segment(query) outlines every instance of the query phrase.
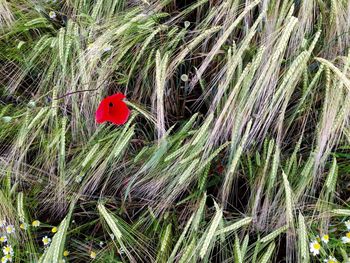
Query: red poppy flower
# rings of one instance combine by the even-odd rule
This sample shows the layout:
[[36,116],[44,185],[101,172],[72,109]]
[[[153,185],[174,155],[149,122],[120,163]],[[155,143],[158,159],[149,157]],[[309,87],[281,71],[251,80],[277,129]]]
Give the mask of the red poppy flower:
[[102,123],[107,121],[115,124],[118,125],[124,124],[127,120],[130,114],[130,110],[128,108],[126,104],[123,100],[125,97],[125,95],[121,93],[116,93],[115,95],[109,96],[102,100],[96,112],[95,118],[97,123]]

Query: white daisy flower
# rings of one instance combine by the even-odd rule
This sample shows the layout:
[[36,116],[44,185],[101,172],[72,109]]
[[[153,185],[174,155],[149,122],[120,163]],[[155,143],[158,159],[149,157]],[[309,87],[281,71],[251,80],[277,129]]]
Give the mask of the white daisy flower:
[[6,243],[7,241],[7,236],[4,235],[0,237],[0,242],[2,243]]
[[11,234],[15,232],[15,227],[13,225],[10,225],[6,226],[6,232],[9,234]]
[[8,245],[3,247],[3,251],[4,255],[11,255],[12,257],[13,253],[14,253],[11,245]]
[[35,227],[39,227],[40,225],[40,221],[39,220],[35,220],[32,222],[32,226]]
[[326,245],[329,241],[329,236],[330,235],[326,234],[324,235],[323,235],[321,239],[323,243],[324,242]]
[[3,256],[8,260],[8,262],[12,262],[12,256],[8,254],[8,255]]
[[338,262],[336,258],[331,256],[330,255],[328,259],[324,259],[324,262],[329,263],[337,263]]
[[3,263],[12,262],[12,258],[11,255],[6,255],[1,258],[1,263]]
[[314,241],[310,243],[310,252],[315,256],[319,254],[320,252],[320,250],[321,246],[317,240],[314,240]]
[[3,262],[12,262],[12,257],[9,253],[8,255],[6,255],[1,259],[6,261]]
[[51,239],[46,236],[42,238],[42,241],[44,245],[45,246],[49,245],[51,243]]
[[350,220],[346,220],[348,221],[345,221],[345,224],[348,230],[350,230]]
[[54,11],[50,11],[49,13],[49,17],[52,19],[55,19],[56,17],[56,13]]
[[349,243],[350,243],[350,232],[349,232],[345,234],[347,235],[345,237],[344,235],[341,239],[344,244]]

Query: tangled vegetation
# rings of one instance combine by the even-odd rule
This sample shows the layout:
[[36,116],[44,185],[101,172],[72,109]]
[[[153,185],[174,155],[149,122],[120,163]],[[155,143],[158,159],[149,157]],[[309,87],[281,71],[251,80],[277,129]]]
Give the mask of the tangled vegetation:
[[[346,0],[217,0],[180,1],[160,0],[15,0],[0,0],[0,241],[2,262],[182,262],[235,262],[239,263],[296,262],[350,262],[350,71],[350,2]],[[102,99],[118,92],[125,94],[131,114],[125,125],[99,124],[95,122],[95,112]]]

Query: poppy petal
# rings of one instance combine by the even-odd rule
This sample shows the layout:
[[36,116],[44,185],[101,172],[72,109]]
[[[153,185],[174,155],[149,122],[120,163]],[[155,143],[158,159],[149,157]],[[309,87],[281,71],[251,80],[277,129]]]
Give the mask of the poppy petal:
[[107,97],[101,101],[101,102],[96,112],[95,118],[97,123],[102,123],[106,121],[108,121],[118,125],[124,124],[127,120],[130,114],[130,110],[128,108],[126,104],[123,100],[125,97],[125,95],[121,93],[117,93],[113,95],[108,97]]
[[115,100],[113,99],[121,100],[127,97],[122,93],[119,92],[115,94],[108,97],[109,98]]
[[112,103],[113,103],[113,107],[110,107],[109,112],[108,121],[109,121],[115,124],[119,125],[123,124],[127,121],[130,114],[130,111],[127,106],[126,103],[120,100],[113,100]]
[[103,100],[102,100],[96,112],[95,117],[97,123],[102,123],[106,121],[107,121],[108,115],[108,101],[109,100],[105,99]]

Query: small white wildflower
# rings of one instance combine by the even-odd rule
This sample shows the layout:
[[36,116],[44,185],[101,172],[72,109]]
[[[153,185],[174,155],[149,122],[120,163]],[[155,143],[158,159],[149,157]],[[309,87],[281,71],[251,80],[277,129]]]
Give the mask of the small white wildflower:
[[49,13],[49,17],[52,19],[55,19],[57,15],[56,14],[54,11],[50,11]]
[[350,232],[347,232],[349,233],[345,233],[347,234],[341,238],[342,242],[342,243],[347,244],[345,243],[350,243]]
[[42,238],[42,241],[44,245],[45,246],[49,245],[51,243],[51,239],[46,236]]
[[345,221],[345,225],[349,231],[350,229],[350,220],[346,220],[348,221]]
[[1,236],[0,239],[1,244],[2,243],[6,243],[7,241],[7,236],[3,235],[5,236]]
[[32,226],[35,227],[39,227],[40,225],[40,221],[39,220],[35,220],[32,222]]
[[12,257],[13,253],[13,250],[11,245],[8,245],[3,247],[3,251],[4,255],[11,255]]
[[13,225],[10,225],[6,226],[6,232],[9,234],[11,234],[15,232],[15,227]]
[[8,262],[12,262],[12,256],[9,254],[4,256],[7,260]]
[[3,256],[1,259],[1,263],[13,262],[12,261],[12,256],[10,254]]
[[328,259],[324,259],[324,262],[329,263],[337,263],[338,262],[336,258],[331,256],[330,255]]
[[317,240],[314,240],[314,241],[310,243],[310,252],[315,256],[319,254],[320,252],[321,245],[319,244]]
[[324,242],[326,245],[329,241],[329,235],[327,234],[325,235],[323,235],[321,239],[323,243]]

